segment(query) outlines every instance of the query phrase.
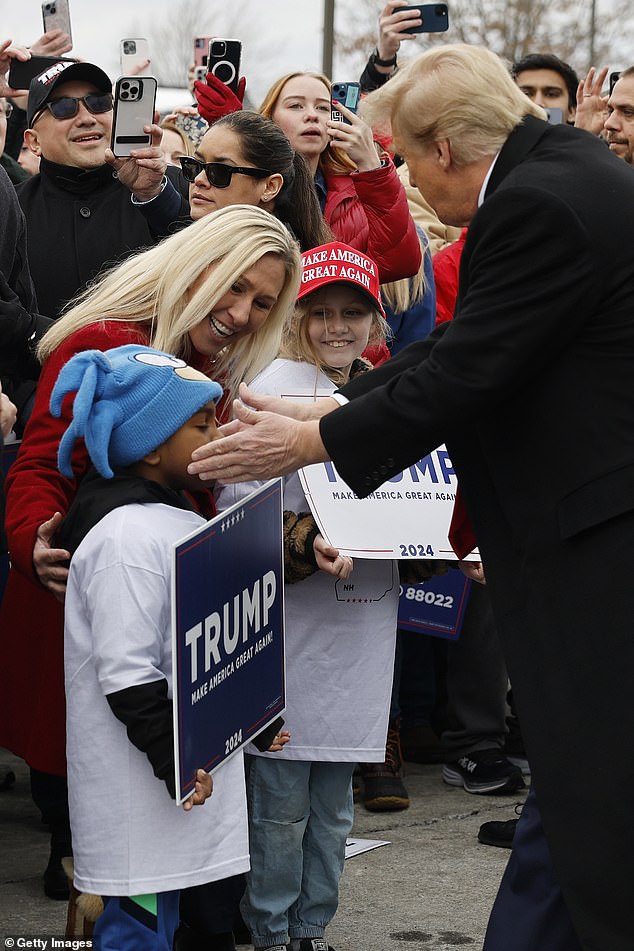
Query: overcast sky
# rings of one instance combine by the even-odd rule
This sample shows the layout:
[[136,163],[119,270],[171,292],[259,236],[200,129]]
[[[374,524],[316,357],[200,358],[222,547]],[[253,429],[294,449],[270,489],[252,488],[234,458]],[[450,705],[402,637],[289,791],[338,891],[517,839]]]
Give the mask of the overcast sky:
[[[252,102],[258,105],[272,81],[285,72],[295,69],[320,69],[322,56],[323,0],[192,0],[199,3],[208,20],[199,33],[212,33],[218,36],[236,36],[243,41],[242,72],[247,76]],[[164,24],[184,0],[70,0],[75,56],[100,64],[114,79],[119,73],[119,41],[125,37],[152,36],[153,24]],[[0,35],[28,45],[42,34],[41,0],[0,0]],[[343,63],[335,59],[333,80],[357,79],[361,59]],[[631,35],[627,35],[624,51],[616,41],[613,68],[621,68],[633,59]],[[347,0],[346,6],[351,13],[357,8],[360,17],[368,18],[368,4],[359,0]],[[608,10],[616,0],[598,0],[599,13]],[[337,9],[344,8],[344,0],[339,0]],[[377,15],[383,4],[376,0]],[[578,0],[584,9],[589,0]]]
[[[243,62],[252,92],[260,98],[274,79],[285,72],[296,68],[317,69],[321,67],[323,0],[274,0],[268,3],[258,0],[249,4],[243,30],[238,38],[243,40]],[[153,23],[164,22],[177,4],[172,0],[70,0],[75,55],[102,66],[113,78],[119,74],[119,41],[125,37],[151,36]],[[0,36],[28,45],[42,34],[41,0],[0,0]],[[218,36],[235,36],[236,10],[244,9],[245,4],[238,0],[231,3],[216,0],[207,5],[213,16],[213,27],[210,32]],[[250,65],[249,49],[258,48],[257,62]]]

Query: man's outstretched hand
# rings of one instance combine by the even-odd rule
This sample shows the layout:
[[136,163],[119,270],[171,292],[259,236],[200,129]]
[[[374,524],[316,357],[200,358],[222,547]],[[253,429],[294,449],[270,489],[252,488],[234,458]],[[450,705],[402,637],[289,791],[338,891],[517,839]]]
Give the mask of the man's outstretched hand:
[[[218,430],[221,437],[195,451],[188,469],[189,473],[198,474],[202,481],[219,480],[227,483],[267,479],[288,474],[305,465],[328,460],[328,455],[320,437],[318,419],[300,420],[281,415],[277,412],[257,411],[239,401],[234,401],[234,409],[236,418]],[[314,404],[308,404],[308,409],[318,406],[320,416],[338,405],[332,400],[324,400]],[[240,397],[262,404],[263,398],[254,398],[245,387]],[[289,411],[291,401],[280,401],[285,411]],[[304,417],[307,411],[301,404],[296,404]]]

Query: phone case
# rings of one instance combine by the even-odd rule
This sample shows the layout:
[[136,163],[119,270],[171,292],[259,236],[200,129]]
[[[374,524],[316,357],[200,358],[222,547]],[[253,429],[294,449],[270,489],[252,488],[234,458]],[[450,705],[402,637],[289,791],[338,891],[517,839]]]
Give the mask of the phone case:
[[50,0],[50,2],[45,2],[41,4],[44,32],[46,33],[56,29],[60,29],[69,35],[72,39],[70,13],[68,0]]
[[197,146],[198,146],[203,136],[209,127],[207,122],[199,115],[183,114],[180,113],[175,116],[174,122],[175,126]]
[[143,131],[143,126],[153,123],[157,81],[154,77],[122,77],[116,83],[115,90],[114,111],[111,142],[111,149],[116,157],[129,157],[131,151],[149,146],[151,142],[151,136]]
[[23,62],[15,59],[11,59],[8,79],[9,85],[12,89],[21,90],[28,89],[32,79],[59,62],[70,62],[75,63],[77,60],[65,57],[32,56],[30,60]]
[[411,12],[417,10],[422,21],[421,25],[406,31],[408,34],[429,33],[434,33],[447,31],[449,23],[448,16],[448,7],[446,3],[432,3],[430,4],[414,4],[402,7],[398,7],[393,10],[394,13],[398,12],[407,11]]
[[[331,96],[332,100],[340,103],[352,112],[356,114],[360,95],[360,84],[356,82],[350,83],[332,83]],[[350,124],[349,120],[344,117],[342,113],[337,110],[335,106],[331,106],[331,120]]]
[[[120,45],[120,71],[122,76],[128,75],[134,66],[149,59],[149,44],[147,39],[143,38],[126,38],[121,40]],[[150,74],[150,65],[147,65],[142,71],[136,74],[143,76]]]
[[209,36],[202,36],[194,38],[194,63],[195,67],[207,67],[207,62],[210,42],[212,41],[213,37]]
[[213,73],[217,79],[227,86],[235,93],[238,88],[241,52],[241,41],[233,39],[215,38],[210,41],[207,65],[207,71]]
[[557,108],[546,108],[545,110],[547,114],[549,124],[560,124],[564,122],[564,118],[562,109]]

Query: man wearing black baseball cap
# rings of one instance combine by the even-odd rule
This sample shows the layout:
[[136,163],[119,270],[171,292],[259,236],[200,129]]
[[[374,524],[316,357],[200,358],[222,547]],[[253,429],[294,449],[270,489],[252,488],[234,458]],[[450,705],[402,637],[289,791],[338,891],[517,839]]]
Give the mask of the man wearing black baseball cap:
[[109,151],[113,112],[112,83],[107,74],[95,64],[60,60],[32,80],[29,91],[25,140],[30,149],[41,158],[40,173],[22,184],[17,191],[27,219],[29,260],[41,312],[56,318],[66,303],[107,264],[112,264],[138,249],[155,242],[143,216],[133,202],[145,202],[159,195],[165,178],[165,164],[158,146],[161,134],[157,127],[152,126],[152,144],[127,160],[116,160]]

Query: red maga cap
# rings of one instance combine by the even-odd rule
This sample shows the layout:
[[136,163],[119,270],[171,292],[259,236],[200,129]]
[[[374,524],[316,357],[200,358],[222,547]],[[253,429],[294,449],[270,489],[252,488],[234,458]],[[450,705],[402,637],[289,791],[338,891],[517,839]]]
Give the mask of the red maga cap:
[[334,283],[346,283],[360,291],[385,318],[385,313],[381,300],[377,265],[370,257],[345,244],[335,241],[309,250],[302,255],[302,268],[301,285],[297,300],[300,300],[323,286]]

